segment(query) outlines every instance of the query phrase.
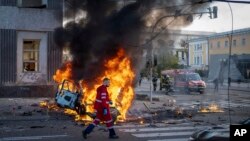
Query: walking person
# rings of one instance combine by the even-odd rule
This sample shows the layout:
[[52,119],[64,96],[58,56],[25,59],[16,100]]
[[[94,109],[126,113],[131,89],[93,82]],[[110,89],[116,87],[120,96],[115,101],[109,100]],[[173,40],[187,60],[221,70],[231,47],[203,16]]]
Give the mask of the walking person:
[[139,79],[139,86],[141,86],[141,84],[143,77],[143,73],[141,71]]
[[153,84],[153,90],[156,91],[157,85],[157,76],[153,76],[152,80]]
[[91,133],[93,131],[94,127],[98,125],[100,122],[101,121],[102,121],[107,124],[106,125],[109,130],[109,138],[111,139],[115,139],[119,138],[116,134],[114,129],[113,126],[113,121],[110,113],[110,109],[109,104],[113,104],[112,103],[109,98],[109,93],[108,95],[107,86],[108,88],[110,84],[110,80],[108,78],[104,78],[103,80],[103,84],[97,88],[97,92],[96,99],[94,104],[94,108],[96,113],[96,117],[93,122],[94,123],[89,124],[87,128],[82,132],[84,140],[85,139],[87,139],[87,135]]
[[218,91],[219,82],[218,78],[216,78],[213,80],[214,85],[214,89],[217,93]]

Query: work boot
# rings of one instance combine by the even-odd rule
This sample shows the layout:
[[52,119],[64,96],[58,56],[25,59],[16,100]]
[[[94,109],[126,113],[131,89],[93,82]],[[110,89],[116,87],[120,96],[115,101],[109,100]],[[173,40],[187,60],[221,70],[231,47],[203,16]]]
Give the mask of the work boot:
[[84,131],[82,131],[82,135],[84,139],[87,139],[87,133]]
[[93,130],[95,126],[96,125],[90,124],[89,125],[83,132],[82,130],[82,135],[84,139],[87,139],[87,134],[90,134]]
[[118,139],[120,137],[116,135],[113,135],[108,137],[111,139]]
[[112,139],[118,139],[120,137],[118,136],[117,136],[114,129],[112,128],[110,129],[109,130],[109,138]]

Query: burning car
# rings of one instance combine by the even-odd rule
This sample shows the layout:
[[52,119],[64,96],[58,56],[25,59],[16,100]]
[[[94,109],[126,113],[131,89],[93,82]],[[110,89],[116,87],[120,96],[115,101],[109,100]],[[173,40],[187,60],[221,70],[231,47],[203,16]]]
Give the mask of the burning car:
[[[81,101],[83,94],[82,89],[80,83],[78,87],[75,83],[74,83],[68,80],[64,80],[63,83],[58,86],[58,90],[55,96],[55,101],[58,107],[71,109],[77,112],[77,114],[82,115],[87,115],[93,119],[96,117],[95,113],[87,112],[86,107],[87,105],[82,104]],[[118,115],[119,117],[120,113],[116,107],[112,106],[110,108],[111,114],[113,121],[116,121]],[[94,104],[90,104],[90,106],[92,105]]]
[[59,85],[58,90],[55,96],[55,101],[59,107],[68,108],[74,110],[79,114],[81,115],[86,114],[86,109],[85,105],[81,104],[80,99],[81,101],[82,91],[79,87],[76,87],[76,85],[74,83],[67,80],[64,80],[62,84]]
[[193,73],[194,72],[190,73],[180,73],[175,76],[175,83],[174,81],[175,87],[176,89],[180,89],[184,90],[188,93],[193,92],[200,92],[198,93],[203,94],[205,90],[206,86],[205,82],[203,81],[198,73]]

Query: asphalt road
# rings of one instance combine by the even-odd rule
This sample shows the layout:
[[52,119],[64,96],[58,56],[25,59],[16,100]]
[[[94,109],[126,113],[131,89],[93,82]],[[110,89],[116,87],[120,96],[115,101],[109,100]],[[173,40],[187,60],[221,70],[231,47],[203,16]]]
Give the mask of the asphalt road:
[[[142,125],[136,122],[122,123],[115,126],[116,132],[120,136],[119,141],[162,141],[166,140],[171,141],[183,141],[188,140],[189,136],[197,129],[219,124],[225,124],[236,123],[250,117],[250,93],[246,91],[229,91],[230,103],[228,103],[228,92],[224,89],[220,89],[219,92],[214,93],[214,89],[207,89],[205,93],[206,94],[192,93],[188,95],[182,92],[171,93],[168,97],[171,97],[176,100],[177,105],[184,110],[189,111],[196,111],[201,105],[206,106],[212,103],[214,103],[221,107],[224,112],[218,113],[205,113],[193,112],[191,117],[187,118],[187,117],[180,118],[172,117],[172,119],[162,116],[150,124],[148,123]],[[81,135],[81,131],[87,126],[73,122],[73,118],[65,115],[52,112],[48,114],[42,114],[36,118],[31,118],[28,116],[24,116],[21,118],[1,118],[0,123],[0,141],[52,141],[56,140],[59,141],[66,141],[70,140],[75,141],[80,141],[84,140]],[[92,141],[101,140],[103,141],[108,140],[108,132],[102,127],[97,127],[87,140]],[[154,94],[154,97],[161,97],[165,95],[161,91]],[[175,121],[170,123],[169,120]],[[36,115],[31,116],[31,117],[35,117]]]

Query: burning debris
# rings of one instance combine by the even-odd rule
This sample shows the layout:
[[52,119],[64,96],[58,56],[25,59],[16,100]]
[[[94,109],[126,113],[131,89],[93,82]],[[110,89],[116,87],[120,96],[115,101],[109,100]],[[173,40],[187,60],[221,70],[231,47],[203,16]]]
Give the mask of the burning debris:
[[[139,0],[130,3],[121,8],[119,8],[117,1],[105,0],[75,0],[71,2],[66,1],[69,6],[65,14],[67,19],[73,19],[63,27],[57,28],[54,35],[56,44],[61,48],[68,48],[68,49],[72,56],[72,60],[65,62],[61,68],[57,70],[53,78],[60,85],[65,79],[67,80],[77,82],[81,81],[80,87],[83,88],[81,103],[90,105],[95,101],[96,93],[96,88],[101,84],[101,80],[105,77],[111,78],[111,85],[109,89],[111,99],[114,103],[112,106],[116,107],[120,114],[118,118],[120,120],[126,119],[126,114],[134,98],[134,87],[135,76],[143,64],[141,62],[143,46],[139,44],[140,42],[140,33],[146,26],[154,24],[163,14],[170,15],[176,14],[177,10],[179,14],[183,13],[192,12],[202,6],[200,0],[176,1],[175,0],[169,1]],[[185,16],[176,15],[172,18],[175,20],[171,27],[178,27],[190,24],[190,21],[187,21]],[[83,120],[87,118],[79,115],[74,111],[69,110],[64,111],[69,114],[75,114],[79,120]],[[86,112],[93,113],[93,106],[86,106]],[[167,7],[156,10],[153,10],[159,5]],[[161,26],[165,26],[169,23],[166,21],[161,22]],[[183,3],[190,2],[186,8],[183,8]],[[77,13],[85,13],[86,16],[78,16]]]
[[213,103],[209,104],[206,108],[205,106],[201,106],[201,107],[198,111],[198,112],[203,113],[211,113],[224,112],[217,104]]

